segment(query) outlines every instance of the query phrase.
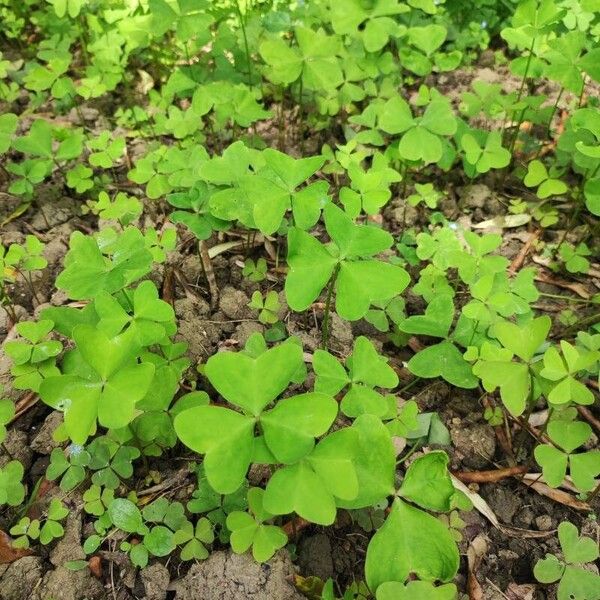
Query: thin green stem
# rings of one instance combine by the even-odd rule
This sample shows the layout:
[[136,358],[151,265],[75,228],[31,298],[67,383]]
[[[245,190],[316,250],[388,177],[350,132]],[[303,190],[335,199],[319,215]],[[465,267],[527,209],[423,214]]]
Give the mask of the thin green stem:
[[584,75],[584,77],[582,87],[578,101],[578,108],[581,108],[583,101],[585,91],[587,83],[587,75]]
[[564,92],[564,87],[561,87],[554,104],[552,110],[550,117],[548,121],[547,134],[548,139],[551,139],[551,132],[552,122],[556,113],[560,101]]
[[587,497],[586,502],[589,504],[600,492],[600,483],[599,483],[591,494]]
[[334,287],[340,269],[340,265],[338,262],[330,279],[328,287],[325,307],[322,328],[322,346],[324,349],[328,349],[331,305]]
[[547,293],[539,292],[539,296],[546,297],[561,300],[569,302],[586,304],[590,304],[591,301],[589,300],[562,295],[556,294]]
[[86,27],[84,13],[80,13],[78,37],[81,45],[82,54],[84,61],[85,66],[88,66],[90,63],[89,56],[87,50]]
[[[533,56],[533,52],[536,40],[536,36],[533,36],[526,64],[516,102],[519,103],[522,97],[529,74],[530,69]],[[511,155],[511,163],[516,142],[518,138],[519,131],[527,108],[523,108],[520,113],[515,129],[515,132],[511,139],[511,142],[509,150]]]
[[[572,213],[567,228],[565,229],[557,246],[558,249],[566,239],[568,235],[574,228],[578,217],[581,211],[582,207],[582,199],[585,182],[590,178],[589,169],[585,174],[582,182],[578,190],[577,194],[575,198],[575,209]],[[592,174],[592,178],[597,170]]]
[[395,392],[398,396],[399,395],[415,386],[421,379],[420,377],[416,377],[413,380]]
[[[527,405],[525,413],[522,418],[527,426],[529,420],[534,408],[533,396],[534,392],[534,386],[533,375],[530,368],[529,370],[529,380],[530,388],[527,401]],[[517,461],[518,461],[521,450],[525,442],[527,432],[525,426],[521,433],[518,446],[514,454]]]
[[529,71],[531,64],[536,40],[536,36],[533,36],[524,72],[520,87],[518,92],[517,101],[518,103],[521,99],[529,73]]
[[302,100],[303,98],[303,77],[301,76],[299,80],[299,96],[298,100],[299,120],[299,133],[301,154],[304,155],[304,113]]
[[405,162],[402,174],[402,188],[401,195],[403,202],[403,213],[401,233],[403,233],[405,229],[406,225],[406,219],[407,201],[406,194],[408,182],[409,167],[407,162],[406,164]]
[[34,286],[31,276],[31,272],[24,272],[20,269],[18,267],[14,267],[15,271],[18,273],[29,288],[32,294],[33,299],[39,304],[41,303]]
[[239,17],[244,43],[246,58],[247,62],[248,80],[248,85],[253,88],[253,79],[252,66],[247,35],[245,25],[245,19],[240,7],[239,0],[236,0],[235,6]]
[[579,330],[588,325],[593,325],[600,322],[600,313],[596,313],[584,318],[579,320],[563,332],[563,337],[568,333],[572,331]]
[[418,450],[421,448],[421,444],[415,443],[413,447],[403,456],[397,459],[396,464],[397,466],[403,463],[404,462]]

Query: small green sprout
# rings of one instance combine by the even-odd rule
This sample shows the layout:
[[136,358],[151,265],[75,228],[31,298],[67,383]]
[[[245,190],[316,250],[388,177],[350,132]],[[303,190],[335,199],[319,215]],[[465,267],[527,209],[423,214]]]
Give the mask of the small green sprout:
[[258,320],[264,324],[275,324],[278,320],[278,314],[281,308],[278,293],[272,290],[265,294],[264,299],[260,291],[254,292],[248,305],[251,309],[259,311]]
[[598,591],[600,587],[600,578],[598,574],[584,568],[585,563],[593,563],[599,556],[598,545],[596,541],[584,536],[580,537],[576,526],[568,522],[561,522],[558,528],[558,535],[563,556],[562,560],[551,554],[547,554],[545,558],[538,561],[534,568],[534,574],[537,580],[545,584],[558,582],[558,600],[588,599],[592,600],[600,598]]
[[242,275],[251,281],[257,283],[263,281],[266,277],[268,269],[267,263],[265,259],[261,257],[256,262],[250,258],[246,259],[242,271]]

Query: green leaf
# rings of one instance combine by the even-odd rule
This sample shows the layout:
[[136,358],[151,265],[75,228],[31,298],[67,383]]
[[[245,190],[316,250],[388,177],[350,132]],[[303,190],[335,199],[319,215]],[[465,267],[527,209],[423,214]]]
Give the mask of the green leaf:
[[330,396],[316,392],[294,396],[286,399],[280,400],[274,408],[262,414],[260,420],[263,430],[266,443],[270,450],[280,463],[290,464],[297,461],[311,452],[314,446],[315,439],[328,431],[336,417],[338,410],[338,403]]
[[591,213],[597,216],[600,216],[600,177],[589,179],[585,182],[584,191],[586,202],[586,206]]
[[247,551],[251,547],[260,524],[247,512],[233,511],[227,517],[226,524],[231,533],[230,541],[232,550],[237,554],[241,554]]
[[151,528],[149,532],[144,537],[143,542],[148,551],[153,555],[159,557],[168,556],[175,548],[173,540],[173,532],[165,526],[159,525]]
[[572,564],[581,564],[595,561],[599,556],[599,552],[598,545],[590,538],[583,536],[580,537],[576,526],[566,521],[562,521],[558,528],[558,535],[561,546],[566,562]]
[[25,488],[21,482],[24,474],[24,469],[22,464],[17,460],[12,460],[3,467],[0,468],[0,506],[6,504],[10,506],[17,506],[21,504],[25,497]]
[[600,600],[600,578],[597,574],[582,568],[579,568],[568,565],[565,570],[565,572],[559,585],[557,597],[558,600]]
[[[66,291],[71,299],[91,299],[102,290],[112,293],[148,273],[152,262],[152,254],[146,249],[143,234],[136,228],[127,228],[122,234],[117,235],[112,246],[112,259],[106,259],[101,252],[98,240],[77,231],[72,234],[70,240],[70,248],[65,258],[65,268],[58,276],[56,280],[57,287]],[[105,229],[103,235],[110,235],[113,230]]]
[[457,132],[457,123],[452,109],[446,97],[437,94],[428,105],[421,119],[420,124],[432,133],[442,136],[450,136]]
[[340,408],[345,415],[354,418],[363,414],[371,414],[380,417],[384,417],[389,411],[389,403],[384,396],[370,387],[360,384],[353,383],[341,402]]
[[448,334],[453,321],[455,308],[453,300],[451,296],[442,294],[434,297],[427,307],[424,315],[418,315],[409,317],[403,320],[398,326],[400,330],[408,333],[433,336],[434,337],[446,338]]
[[135,290],[133,295],[134,313],[136,318],[162,322],[169,321],[174,319],[174,312],[170,304],[164,301],[159,299],[157,287],[151,280],[146,280],[139,284]]
[[530,321],[526,324],[522,326],[506,321],[498,322],[493,329],[493,333],[503,346],[508,349],[524,361],[529,362],[545,340],[551,328],[551,318],[545,315]]
[[18,122],[18,117],[12,113],[5,113],[0,116],[0,155],[5,153],[9,149],[12,137],[16,129]]
[[414,121],[409,105],[400,95],[395,95],[385,103],[379,111],[378,122],[378,127],[388,134],[397,134],[402,133],[413,127]]
[[435,134],[430,132],[426,127],[420,125],[412,128],[404,134],[399,143],[398,150],[402,158],[412,161],[417,161],[421,160],[426,164],[436,163],[442,158],[443,152],[443,146],[439,137]]
[[405,503],[401,499],[396,499],[384,525],[379,529],[371,540],[368,548],[365,569],[366,580],[370,590],[377,592],[380,585],[388,581],[405,582],[410,574],[414,574],[422,580],[447,582],[453,579],[459,568],[459,556],[457,547],[450,533],[444,524],[434,517]]
[[108,507],[108,514],[113,525],[118,528],[128,533],[143,533],[145,528],[142,518],[142,514],[136,505],[129,500],[122,498],[117,498],[112,501]]
[[543,163],[539,160],[533,160],[528,164],[528,168],[527,173],[523,181],[524,184],[529,187],[533,187],[537,186],[548,178],[548,173]]
[[302,75],[306,89],[315,91],[324,90],[331,91],[341,85],[344,79],[337,55],[340,40],[335,36],[328,36],[321,32],[304,27],[295,27],[295,33],[296,39],[303,58],[303,64]]
[[269,480],[264,497],[264,508],[272,514],[286,514],[295,512],[302,517],[314,523],[325,525],[333,523],[336,513],[336,497],[350,500],[357,496],[358,490],[358,482],[353,464],[357,439],[356,432],[347,428],[331,434],[322,440],[308,457],[300,462],[277,470]]
[[300,76],[302,72],[303,63],[301,54],[295,48],[291,48],[286,42],[281,39],[270,39],[261,43],[259,50],[262,57],[269,66],[267,73],[267,77],[272,81],[277,84],[287,85],[297,80]]
[[363,258],[377,254],[386,250],[392,246],[393,238],[389,233],[378,227],[367,225],[358,225],[342,210],[334,204],[328,204],[323,211],[327,231],[339,249],[341,259],[348,258]]
[[531,389],[531,379],[528,366],[524,364],[508,361],[481,361],[473,366],[473,373],[481,378],[484,389],[489,392],[499,387],[503,403],[512,415],[520,416],[525,410]]
[[541,583],[549,584],[558,581],[562,576],[565,570],[565,565],[561,562],[552,554],[547,554],[545,558],[538,560],[533,570],[535,578]]
[[585,492],[591,491],[596,487],[597,483],[595,479],[600,473],[600,450],[591,450],[587,452],[570,455],[569,459],[570,473],[574,483],[578,490]]
[[410,43],[421,50],[428,56],[432,54],[441,46],[446,38],[447,32],[446,28],[440,25],[431,24],[431,25],[424,26],[410,27],[408,34],[408,39]]
[[493,131],[488,133],[483,147],[481,147],[475,136],[469,133],[464,134],[459,141],[465,153],[466,160],[469,164],[474,165],[478,173],[485,173],[493,168],[497,169],[506,167],[510,163],[511,157],[511,153],[502,146],[502,140],[500,131]]
[[207,362],[205,369],[205,373],[211,383],[220,394],[230,402],[256,416],[260,414],[267,404],[276,399],[286,388],[293,379],[303,363],[302,347],[293,343],[283,343],[268,350],[256,358],[252,358],[245,353],[222,352],[212,356]]
[[576,449],[585,444],[592,434],[592,430],[590,425],[582,421],[568,421],[554,420],[549,423],[547,430],[551,439],[564,450],[568,453],[572,452]]
[[240,486],[244,479],[252,458],[254,443],[254,420],[250,417],[245,416],[225,408],[214,406],[200,406],[183,411],[177,415],[174,421],[174,427],[178,437],[184,444],[196,452],[205,454],[204,465],[208,480],[213,488],[220,493],[225,494],[234,493]]
[[352,321],[364,317],[372,303],[377,301],[388,300],[400,294],[407,286],[410,280],[408,273],[401,267],[376,260],[365,260],[354,262],[345,262],[341,263],[336,285],[336,311],[341,318]]
[[287,536],[280,527],[266,525],[262,523],[273,516],[263,509],[264,490],[257,488],[251,488],[248,493],[248,499],[250,507],[256,518],[245,512],[235,511],[229,514],[226,521],[227,528],[232,532],[230,542],[235,553],[243,553],[252,545],[253,558],[260,562],[264,562],[272,557],[275,552],[287,543]]
[[378,417],[365,414],[356,418],[352,427],[358,434],[355,459],[354,464],[358,481],[359,493],[353,500],[337,500],[338,506],[349,509],[356,509],[375,505],[386,497],[392,494],[394,490],[395,453],[389,432]]
[[345,428],[335,431],[322,439],[311,454],[306,459],[321,478],[327,490],[334,496],[343,500],[354,500],[358,493],[358,481],[354,464],[356,453],[356,445],[358,438],[358,432],[351,428]]
[[399,381],[398,376],[392,367],[387,364],[387,359],[379,355],[371,341],[364,336],[358,336],[355,341],[353,351],[347,362],[352,381],[389,389],[393,389],[397,386]]
[[329,525],[335,521],[336,507],[335,499],[329,492],[320,478],[305,460],[296,464],[278,469],[270,478],[265,492],[264,503],[267,510],[273,514],[282,515],[295,512],[302,517],[316,524]]
[[412,581],[405,585],[397,582],[385,582],[377,588],[376,600],[454,600],[457,596],[457,587],[453,584],[449,584],[436,587],[431,583],[426,581]]
[[537,196],[542,199],[555,195],[563,194],[567,191],[567,187],[565,183],[560,180],[550,178],[547,169],[541,161],[534,160],[529,163],[527,173],[524,179],[524,184],[529,187],[539,186],[537,192]]
[[13,143],[13,147],[20,152],[34,156],[48,158],[52,158],[52,127],[50,123],[44,120],[38,119],[33,122],[27,135],[17,138]]
[[325,350],[318,349],[314,352],[312,363],[316,378],[314,387],[315,391],[335,396],[338,393],[348,384],[351,382],[350,378],[342,365],[335,357]]
[[285,281],[285,291],[288,304],[292,310],[300,312],[306,310],[318,297],[332,275],[337,261],[318,240],[308,233],[297,228],[290,228],[288,235],[288,262],[290,269]]
[[534,451],[535,459],[542,468],[545,481],[550,487],[556,488],[560,486],[564,480],[567,471],[568,455],[553,446],[547,445],[538,445]]
[[61,524],[51,520],[47,520],[42,527],[40,531],[39,538],[41,544],[45,545],[49,544],[53,540],[62,537],[64,534],[64,529]]
[[252,553],[254,559],[258,562],[265,562],[270,559],[274,555],[276,551],[283,547],[287,544],[288,538],[284,531],[279,527],[271,525],[265,525],[261,524],[258,528],[254,536]]
[[435,451],[416,459],[409,467],[397,495],[404,497],[425,509],[446,512],[451,509],[451,502],[455,492],[448,470],[448,457],[445,452]]
[[129,552],[129,556],[131,561],[133,565],[139,568],[144,568],[148,565],[149,554],[147,549],[145,545],[140,543],[132,546]]
[[267,148],[262,152],[267,166],[288,189],[291,193],[302,183],[308,179],[318,171],[325,161],[325,157],[320,155],[305,158],[297,159],[271,148]]
[[470,389],[475,388],[478,384],[478,380],[473,374],[470,364],[466,362],[458,348],[451,341],[444,341],[438,344],[425,348],[412,357],[407,365],[408,369],[418,377],[431,378],[440,376],[450,383],[459,387]]
[[[105,427],[117,429],[127,426],[133,420],[135,411],[135,404],[145,396],[152,382],[154,371],[154,365],[147,363],[142,363],[122,368],[105,382],[98,403],[98,422]],[[65,415],[65,423],[68,416]]]

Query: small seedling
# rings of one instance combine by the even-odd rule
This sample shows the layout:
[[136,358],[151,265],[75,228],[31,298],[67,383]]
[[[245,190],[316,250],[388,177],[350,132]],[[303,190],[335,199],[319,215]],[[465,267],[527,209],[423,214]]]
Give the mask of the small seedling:
[[263,523],[272,519],[273,515],[264,509],[263,504],[264,490],[257,488],[250,488],[248,494],[249,512],[234,511],[228,515],[226,523],[231,532],[230,543],[235,553],[245,553],[251,546],[253,558],[259,562],[264,562],[270,559],[278,549],[282,548],[287,542],[287,536],[282,529],[276,526]]
[[[520,326],[506,321],[496,324],[493,331],[496,338],[502,345],[502,349],[486,344],[482,347],[480,356],[473,367],[473,373],[481,378],[482,384],[485,390],[491,392],[499,386],[502,400],[508,411],[515,416],[522,414],[535,392],[533,386],[533,374],[531,370],[532,362],[536,353],[545,341],[551,326],[550,317],[544,316],[530,321],[527,325]],[[514,361],[512,357],[517,357],[521,361]]]
[[278,320],[278,314],[281,308],[278,295],[276,291],[270,291],[265,294],[264,299],[260,291],[255,291],[252,296],[251,301],[247,304],[251,309],[259,311],[258,320],[264,324],[275,324]]
[[527,174],[524,179],[524,184],[528,187],[537,187],[536,194],[540,199],[544,199],[553,196],[564,194],[567,190],[567,185],[559,179],[551,178],[544,164],[540,160],[535,160],[528,164]]
[[586,422],[554,420],[548,426],[548,435],[554,445],[546,444],[536,446],[534,453],[536,460],[541,465],[546,483],[552,487],[559,487],[563,482],[566,476],[568,467],[571,478],[577,489],[583,492],[590,492],[596,485],[595,477],[600,473],[600,450],[575,453],[575,450],[585,444],[592,434],[591,428]]
[[243,276],[248,278],[251,281],[257,283],[263,281],[266,277],[267,272],[268,268],[266,260],[263,258],[259,258],[256,262],[249,258],[245,262],[242,271]]
[[17,548],[29,548],[31,542],[39,541],[42,545],[48,545],[53,541],[60,538],[64,535],[64,530],[63,525],[59,522],[66,518],[69,513],[69,511],[58,498],[53,498],[50,503],[44,518],[31,520],[29,517],[24,517],[15,525],[10,530],[10,534],[14,536],[21,536],[14,540],[13,545]]
[[25,488],[22,482],[24,471],[23,465],[17,459],[9,462],[3,467],[0,468],[0,506],[7,504],[10,506],[17,506],[21,504],[25,497]]
[[559,255],[565,266],[566,270],[570,273],[587,273],[590,267],[590,264],[588,258],[592,253],[588,246],[582,242],[575,247],[563,241],[559,248]]
[[592,539],[584,536],[580,537],[576,526],[568,522],[561,522],[558,528],[558,535],[563,555],[562,560],[552,554],[547,554],[545,558],[538,561],[534,568],[534,574],[537,580],[546,584],[558,582],[558,600],[568,600],[577,599],[596,600],[600,599],[600,577],[592,571],[585,569],[583,565],[594,562],[598,557],[598,544]]
[[415,183],[415,193],[410,195],[407,199],[408,203],[412,206],[417,206],[422,203],[426,204],[427,207],[433,210],[437,208],[439,200],[444,196],[430,183],[423,184]]
[[393,240],[389,234],[375,227],[357,225],[339,208],[330,203],[324,210],[326,229],[333,240],[327,245],[322,244],[309,234],[299,229],[291,229],[288,238],[288,261],[290,268],[285,284],[286,298],[291,309],[298,311],[305,310],[315,301],[325,286],[329,285],[326,312],[334,287],[336,291],[336,311],[340,317],[350,320],[356,320],[364,316],[373,302],[388,300],[400,293],[409,284],[409,276],[403,268],[372,258],[391,247]]
[[7,398],[2,398],[4,387],[1,383],[0,386],[0,444],[6,439],[7,430],[6,428],[13,418],[15,414],[15,407],[13,401]]

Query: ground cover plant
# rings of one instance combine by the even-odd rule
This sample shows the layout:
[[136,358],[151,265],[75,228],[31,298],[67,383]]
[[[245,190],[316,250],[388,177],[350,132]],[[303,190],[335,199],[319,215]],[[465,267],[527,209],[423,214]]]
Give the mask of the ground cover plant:
[[0,0],[0,334],[0,599],[5,600],[65,598],[395,600],[521,599],[600,600],[597,515],[600,509],[600,222],[600,3],[595,0],[347,0],[147,0]]

